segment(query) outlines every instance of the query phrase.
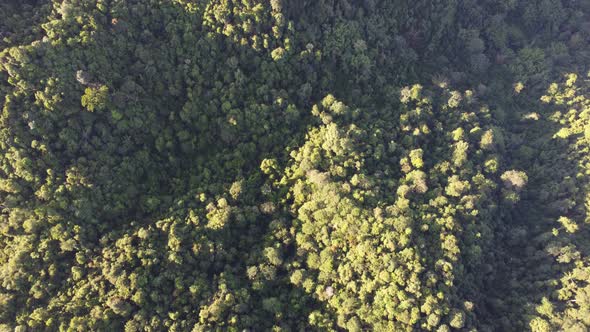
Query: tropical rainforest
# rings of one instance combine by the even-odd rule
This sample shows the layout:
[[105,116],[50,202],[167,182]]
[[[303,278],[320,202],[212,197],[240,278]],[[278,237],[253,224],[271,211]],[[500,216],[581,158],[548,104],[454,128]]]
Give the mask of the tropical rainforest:
[[0,4],[0,331],[483,331],[590,331],[590,0],[2,0]]

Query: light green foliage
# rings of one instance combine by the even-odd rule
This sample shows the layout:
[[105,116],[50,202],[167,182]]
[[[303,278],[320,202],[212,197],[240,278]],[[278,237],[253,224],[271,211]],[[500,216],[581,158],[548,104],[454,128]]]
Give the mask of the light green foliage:
[[413,166],[419,169],[423,167],[424,166],[423,157],[423,150],[421,149],[415,149],[410,152],[410,159]]
[[82,106],[86,108],[90,112],[98,111],[103,110],[107,107],[109,100],[109,91],[108,87],[104,86],[98,87],[89,87],[85,89],[85,93],[81,98],[81,102]]
[[[443,135],[461,116],[463,109],[450,116],[439,111],[447,105],[434,105],[430,99],[420,97],[424,88],[415,86],[402,90],[400,98],[406,104],[398,116],[405,125],[400,132],[389,125],[395,121],[384,122],[383,127],[361,122],[350,122],[355,111],[347,107],[328,123],[321,121],[319,126],[309,130],[305,144],[291,154],[292,163],[285,172],[288,176],[279,183],[294,184],[291,188],[296,199],[290,210],[296,213],[296,230],[297,256],[294,260],[305,262],[301,267],[317,287],[305,287],[313,296],[337,313],[335,324],[341,328],[356,328],[356,321],[362,325],[390,329],[409,329],[413,326],[429,326],[433,330],[441,321],[440,312],[449,312],[450,304],[447,299],[434,297],[429,289],[436,284],[446,290],[452,285],[461,251],[459,239],[468,239],[468,235],[458,231],[441,232],[442,248],[418,247],[411,239],[429,239],[430,235],[421,233],[425,227],[435,221],[451,230],[457,228],[455,220],[446,217],[446,212],[456,204],[442,198],[436,203],[432,201],[442,189],[459,202],[462,196],[469,196],[471,185],[456,175],[451,176],[447,186],[442,165],[425,165],[423,158],[425,153],[446,149],[449,159],[444,162],[449,166],[455,157],[452,137]],[[401,150],[390,151],[380,156],[380,160],[407,160],[392,170],[392,163],[375,163],[373,154],[369,154],[370,132],[378,132],[386,141],[400,141],[409,152],[404,158]],[[377,174],[406,174],[397,188],[398,197],[390,197],[384,189],[385,183]],[[313,107],[313,114],[320,118],[329,110],[342,103],[327,95],[320,104]],[[437,131],[424,134],[420,141],[404,141],[404,136],[425,124],[430,123]],[[359,278],[368,280],[372,274],[377,276],[377,281],[362,287],[351,287]],[[299,267],[291,273],[290,282],[300,284],[303,272]],[[466,314],[455,314],[449,318],[456,326],[465,324]],[[471,199],[483,203],[494,197],[474,193]],[[418,276],[424,271],[436,271],[430,283]],[[403,294],[405,300],[387,301],[388,294],[397,293]],[[490,126],[474,116],[472,125]],[[427,308],[424,315],[406,304]],[[472,162],[481,163],[486,159],[472,156]],[[413,209],[420,209],[422,214],[411,214]],[[367,301],[347,302],[358,297]],[[465,218],[476,221],[470,215],[460,213]],[[435,310],[439,312],[438,316],[429,315]],[[392,267],[391,262],[403,262]],[[360,112],[376,112],[368,109]]]
[[561,216],[558,220],[559,223],[564,227],[567,232],[571,233],[575,233],[579,228],[579,227],[574,221],[567,217]]

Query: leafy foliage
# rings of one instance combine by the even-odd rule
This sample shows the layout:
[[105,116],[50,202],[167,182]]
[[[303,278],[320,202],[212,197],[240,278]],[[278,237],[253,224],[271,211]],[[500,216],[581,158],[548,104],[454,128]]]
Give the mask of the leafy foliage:
[[8,0],[0,8],[0,330],[127,331],[300,331],[304,330],[351,331],[497,331],[583,331],[590,327],[589,194],[590,95],[588,69],[590,58],[590,8],[584,1],[522,1],[242,0],[172,1]]

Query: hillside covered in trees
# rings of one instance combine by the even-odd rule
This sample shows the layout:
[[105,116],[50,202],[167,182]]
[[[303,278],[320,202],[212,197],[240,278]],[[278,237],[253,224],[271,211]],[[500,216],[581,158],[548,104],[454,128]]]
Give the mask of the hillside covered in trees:
[[590,331],[590,0],[3,0],[0,7],[0,331],[483,331]]

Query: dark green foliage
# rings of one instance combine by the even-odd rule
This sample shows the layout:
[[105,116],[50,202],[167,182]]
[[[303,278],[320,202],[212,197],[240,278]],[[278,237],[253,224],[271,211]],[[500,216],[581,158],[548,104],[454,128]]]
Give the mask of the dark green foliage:
[[0,6],[0,330],[25,331],[342,331],[523,331],[584,331],[590,327],[589,195],[590,89],[587,73],[590,59],[590,7],[582,1],[551,1],[219,0],[196,1],[126,0],[7,1]]

